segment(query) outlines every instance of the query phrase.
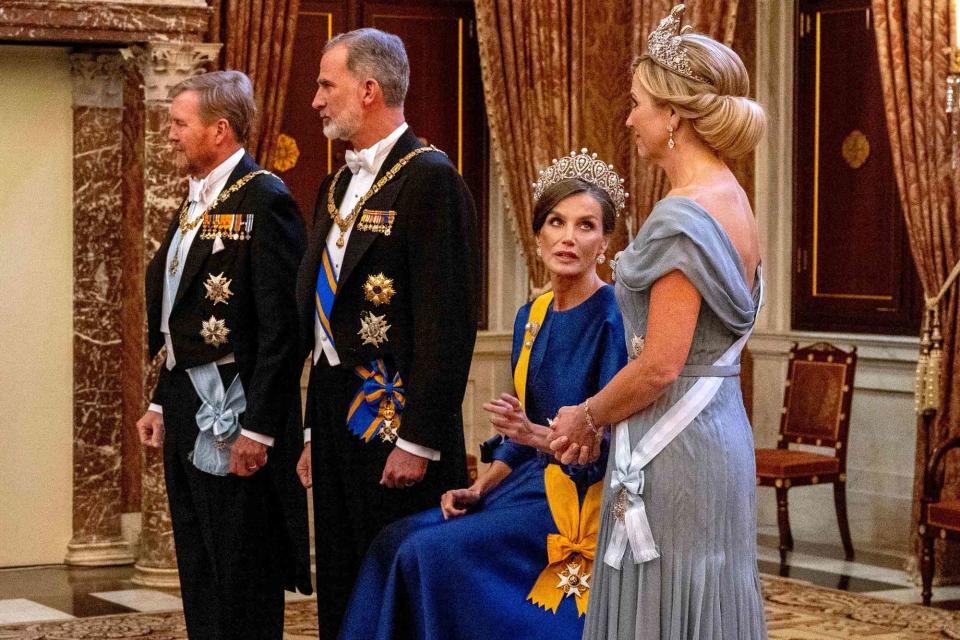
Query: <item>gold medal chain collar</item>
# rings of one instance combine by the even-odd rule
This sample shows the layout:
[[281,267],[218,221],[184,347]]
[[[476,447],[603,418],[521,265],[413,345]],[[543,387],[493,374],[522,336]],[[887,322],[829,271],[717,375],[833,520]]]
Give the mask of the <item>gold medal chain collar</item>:
[[200,224],[207,214],[244,186],[252,179],[257,176],[263,174],[271,174],[266,170],[257,170],[242,177],[229,187],[221,192],[217,198],[210,206],[206,208],[202,215],[198,216],[192,221],[187,221],[187,213],[189,206],[189,202],[184,203],[179,215],[179,227],[181,234],[185,234]]
[[198,226],[205,218],[210,211],[214,209],[232,195],[242,188],[255,177],[262,174],[274,175],[266,170],[261,169],[247,174],[232,185],[222,191],[214,202],[204,210],[203,214],[197,216],[190,222],[187,217],[190,202],[184,202],[179,213],[179,230],[178,247],[170,266],[170,274],[175,274],[179,266],[179,259],[180,247],[186,234]]
[[340,233],[336,243],[338,248],[343,248],[347,231],[367,201],[378,192],[391,180],[415,157],[423,153],[431,151],[443,152],[431,145],[415,149],[403,157],[380,178],[358,201],[349,215],[345,217],[341,216],[339,210],[334,201],[334,195],[338,181],[346,168],[346,164],[338,170],[327,193],[327,207],[329,215],[339,228]]

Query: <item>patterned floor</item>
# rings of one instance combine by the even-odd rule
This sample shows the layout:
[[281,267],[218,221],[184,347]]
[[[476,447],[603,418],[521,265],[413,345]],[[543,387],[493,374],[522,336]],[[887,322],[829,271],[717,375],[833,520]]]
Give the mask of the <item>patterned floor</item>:
[[[820,545],[800,545],[796,553],[790,554],[787,565],[780,566],[774,540],[761,536],[759,552],[770,635],[773,640],[849,639],[886,640],[913,640],[950,638],[960,640],[960,611],[960,587],[941,587],[934,590],[934,607],[924,608],[909,603],[919,602],[919,591],[899,567],[903,559],[861,552],[857,562],[843,562],[838,549]],[[186,638],[178,593],[136,587],[129,581],[133,570],[128,567],[105,569],[69,569],[62,567],[0,570],[0,640],[87,640],[139,638],[150,640],[180,640]],[[285,638],[292,640],[317,637],[314,599],[289,594]]]

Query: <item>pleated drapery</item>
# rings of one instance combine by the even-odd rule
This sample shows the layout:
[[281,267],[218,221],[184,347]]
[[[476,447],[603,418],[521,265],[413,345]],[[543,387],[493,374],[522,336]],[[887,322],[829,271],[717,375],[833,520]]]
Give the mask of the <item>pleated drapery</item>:
[[584,70],[580,68],[583,29],[579,21],[579,0],[475,0],[483,86],[492,146],[506,205],[512,214],[516,232],[528,267],[531,284],[535,287],[544,286],[549,276],[536,254],[536,241],[532,230],[533,186],[538,170],[562,153],[571,150],[577,141],[580,105],[575,92]]
[[223,43],[223,68],[243,71],[251,78],[258,110],[258,122],[246,147],[262,166],[272,169],[275,146],[281,130],[287,86],[289,79],[300,0],[212,0],[211,35]]
[[[960,257],[960,224],[957,207],[959,201],[957,176],[951,165],[951,140],[946,104],[946,82],[950,61],[948,50],[950,43],[950,0],[873,0],[873,10],[888,130],[896,179],[912,253],[925,295],[929,299],[936,296]],[[932,449],[949,437],[960,435],[960,344],[957,339],[960,297],[954,284],[936,306],[943,342],[940,384],[935,403],[940,408],[932,420],[918,421],[914,491],[914,528],[918,520],[919,498],[922,492],[923,467]],[[935,579],[941,583],[960,579],[960,544],[939,541],[943,546],[937,555]],[[943,499],[956,499],[960,494],[960,460],[947,456]],[[915,550],[919,558],[920,544],[917,539]]]

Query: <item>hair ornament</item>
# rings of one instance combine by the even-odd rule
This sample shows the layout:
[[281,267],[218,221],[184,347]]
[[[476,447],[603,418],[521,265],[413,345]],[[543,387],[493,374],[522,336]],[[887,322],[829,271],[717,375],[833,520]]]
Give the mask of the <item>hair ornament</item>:
[[602,189],[610,196],[618,216],[625,207],[625,201],[629,194],[624,191],[624,180],[614,169],[613,164],[607,164],[594,153],[590,154],[587,148],[582,148],[579,154],[575,151],[571,151],[569,155],[553,160],[549,166],[539,171],[539,179],[531,185],[534,187],[534,201],[538,200],[547,188],[559,182],[569,179],[581,179]]
[[676,4],[668,16],[662,19],[656,29],[649,34],[647,56],[659,65],[670,71],[689,79],[708,84],[713,84],[708,78],[694,72],[690,64],[687,51],[682,42],[681,36],[694,30],[689,25],[681,28],[682,16],[685,10],[685,4]]

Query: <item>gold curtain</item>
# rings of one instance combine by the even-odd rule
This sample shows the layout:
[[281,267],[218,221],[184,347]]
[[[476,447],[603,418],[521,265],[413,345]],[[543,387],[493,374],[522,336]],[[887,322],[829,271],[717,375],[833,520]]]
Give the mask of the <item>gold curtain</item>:
[[581,104],[577,96],[578,84],[583,80],[582,57],[583,33],[581,0],[475,0],[483,85],[492,146],[506,206],[512,211],[515,228],[529,271],[530,280],[535,288],[547,282],[547,274],[536,254],[536,243],[532,228],[533,186],[538,170],[555,158],[571,150],[578,142]]
[[[926,297],[934,297],[960,256],[960,221],[957,214],[958,195],[951,165],[948,118],[945,112],[947,74],[949,70],[949,0],[872,0],[888,130],[896,178],[913,256]],[[940,302],[941,331],[944,337],[940,407],[928,433],[918,427],[914,497],[914,524],[916,528],[923,466],[931,450],[948,437],[960,434],[960,362],[957,335],[960,299],[955,285]],[[941,582],[960,579],[960,546],[950,542],[937,555],[936,575]],[[944,499],[960,497],[960,463],[948,459]]]
[[289,79],[300,0],[212,0],[213,13],[209,32],[223,44],[223,68],[243,71],[251,78],[258,110],[258,121],[246,148],[264,168],[272,168],[274,146],[281,129],[287,86]]
[[[646,163],[632,153],[628,182],[632,203],[629,214],[633,220],[631,227],[635,234],[656,202],[666,194],[669,188],[664,172],[657,167]],[[702,0],[686,3],[687,10],[684,15],[684,24],[692,25],[694,29],[728,45],[732,45],[736,29],[738,0]],[[634,27],[631,40],[634,57],[646,50],[648,35],[676,4],[676,0],[633,0]]]

